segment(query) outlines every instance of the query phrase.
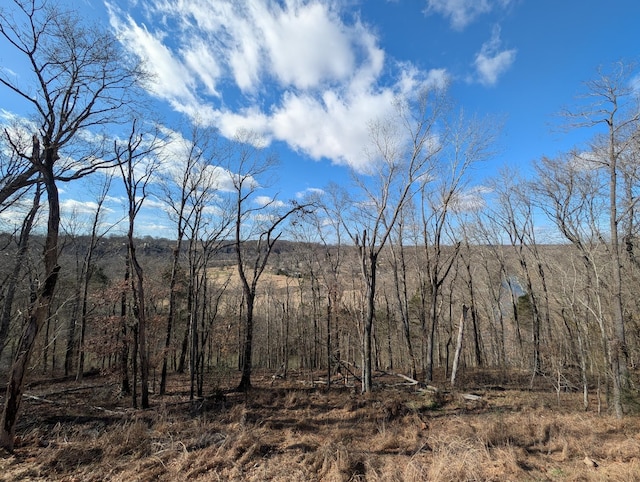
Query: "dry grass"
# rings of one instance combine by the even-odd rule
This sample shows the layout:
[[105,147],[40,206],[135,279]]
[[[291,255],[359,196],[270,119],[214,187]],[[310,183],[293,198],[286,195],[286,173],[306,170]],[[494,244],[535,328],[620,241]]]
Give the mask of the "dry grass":
[[[169,396],[152,398],[153,410],[137,411],[126,408],[127,400],[116,400],[106,378],[87,382],[87,390],[64,391],[74,384],[39,385],[32,393],[41,399],[26,399],[15,453],[0,455],[0,481],[153,481],[266,481],[465,481],[542,480],[561,481],[640,480],[640,417],[633,415],[621,420],[591,412],[580,411],[580,394],[564,394],[559,405],[554,392],[538,392],[482,390],[482,403],[470,404],[453,393],[440,393],[437,399],[406,389],[383,389],[363,397],[342,386],[329,391],[308,387],[295,380],[281,381],[271,386],[266,376],[250,394],[227,393],[223,402],[189,404],[181,379],[173,379]],[[597,463],[597,468],[584,462],[585,456]]]

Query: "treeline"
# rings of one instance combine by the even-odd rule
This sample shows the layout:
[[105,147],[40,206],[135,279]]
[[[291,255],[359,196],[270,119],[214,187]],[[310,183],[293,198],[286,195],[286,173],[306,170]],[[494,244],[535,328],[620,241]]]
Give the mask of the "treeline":
[[[371,122],[367,165],[355,170],[348,184],[333,184],[289,203],[264,195],[278,164],[258,134],[241,130],[234,139],[222,139],[214,129],[195,124],[181,133],[149,118],[142,87],[149,78],[142,65],[124,53],[112,33],[84,25],[78,14],[48,3],[15,0],[0,9],[0,40],[31,67],[31,75],[18,78],[0,70],[0,86],[30,108],[30,117],[8,116],[0,137],[0,212],[15,229],[1,237],[0,358],[7,382],[0,432],[0,446],[11,451],[26,378],[31,368],[81,378],[88,369],[116,372],[134,407],[148,408],[151,389],[164,395],[169,372],[189,372],[192,397],[202,396],[205,378],[215,367],[239,368],[239,390],[249,390],[254,367],[286,371],[290,365],[325,370],[328,384],[335,369],[357,377],[364,393],[374,389],[372,372],[385,367],[428,382],[442,369],[453,384],[461,366],[527,370],[534,377],[552,377],[559,388],[580,387],[606,393],[610,408],[619,417],[632,407],[638,349],[637,282],[639,111],[632,70],[625,64],[615,65],[584,85],[591,101],[565,113],[569,125],[594,133],[587,146],[554,159],[543,158],[534,163],[534,174],[525,179],[507,170],[493,180],[474,184],[474,172],[493,156],[500,125],[493,119],[470,118],[452,106],[444,85],[423,84],[412,96],[394,101],[395,114]],[[139,220],[150,204],[161,207],[174,229],[170,242],[138,239]],[[59,189],[77,185],[82,178],[92,180],[94,200],[86,216],[65,211]],[[116,195],[124,216],[113,221],[109,204]]]

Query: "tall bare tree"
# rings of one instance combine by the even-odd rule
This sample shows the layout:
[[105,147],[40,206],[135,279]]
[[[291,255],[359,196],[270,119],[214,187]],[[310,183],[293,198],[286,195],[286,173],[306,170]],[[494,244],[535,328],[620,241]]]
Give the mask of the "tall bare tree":
[[439,86],[424,89],[415,99],[397,100],[395,117],[373,122],[370,127],[370,136],[372,147],[368,152],[370,158],[369,173],[354,173],[354,180],[361,197],[349,201],[347,205],[337,206],[336,218],[341,219],[346,232],[357,248],[362,279],[365,287],[362,348],[362,392],[372,392],[372,343],[379,258],[405,205],[415,194],[420,185],[430,180],[431,161],[442,146],[437,142],[436,122],[440,120],[445,105],[444,90]]
[[601,262],[603,252],[601,219],[606,211],[606,181],[601,170],[593,169],[578,158],[575,152],[556,159],[544,158],[538,161],[535,165],[537,175],[536,182],[530,185],[536,203],[549,219],[556,225],[561,236],[572,244],[577,259],[573,260],[573,253],[569,252],[572,263],[572,275],[564,273],[562,296],[563,317],[572,323],[579,346],[578,350],[583,381],[583,388],[586,392],[586,343],[592,324],[596,324],[600,342],[600,354],[591,354],[596,366],[600,366],[603,371],[609,364],[609,338],[606,317],[607,296],[603,287],[603,272]]
[[[532,381],[541,369],[540,339],[546,289],[546,281],[543,268],[536,245],[534,217],[532,199],[525,191],[532,191],[513,171],[507,170],[500,173],[494,184],[494,192],[496,196],[496,202],[491,212],[494,220],[502,229],[516,255],[520,268],[516,290],[512,290],[513,309],[513,316],[519,332],[525,310],[530,319],[526,320],[531,329],[531,359]],[[533,281],[536,275],[542,278],[542,288],[539,293]],[[526,300],[526,310],[521,309],[517,301],[524,302]],[[533,254],[533,260],[537,270],[532,267],[530,254]]]
[[124,62],[116,38],[95,27],[83,24],[73,12],[63,10],[55,5],[31,0],[13,0],[0,7],[0,48],[11,50],[29,66],[30,74],[16,78],[9,69],[0,69],[0,86],[33,109],[32,140],[29,146],[9,134],[9,142],[17,153],[16,162],[0,185],[0,205],[26,186],[41,182],[47,195],[48,210],[47,231],[43,253],[44,275],[39,284],[35,299],[26,316],[26,325],[11,369],[0,429],[0,447],[12,450],[26,371],[38,332],[46,321],[60,270],[58,263],[58,240],[60,217],[58,182],[77,179],[100,168],[113,165],[112,159],[106,158],[94,149],[81,151],[79,143],[81,131],[98,127],[117,120],[118,112],[129,102],[129,95],[135,96],[134,89],[139,69]]
[[[410,375],[414,380],[417,376],[417,369],[416,356],[414,348],[414,343],[412,339],[410,317],[411,311],[410,306],[408,268],[407,255],[405,245],[407,236],[405,232],[406,214],[407,209],[403,209],[399,216],[394,229],[394,233],[390,239],[391,257],[390,261],[393,274],[394,283],[395,287],[394,292],[398,306],[399,315],[402,325],[402,330],[408,353],[410,365]],[[414,211],[416,207],[407,203],[407,207]]]
[[[201,228],[202,212],[206,205],[212,211],[214,198],[213,193],[216,181],[214,173],[217,168],[212,164],[223,162],[224,152],[217,144],[215,135],[210,131],[194,125],[189,139],[185,139],[180,136],[173,136],[168,147],[167,160],[171,167],[167,169],[160,186],[163,197],[168,206],[169,215],[176,227],[176,241],[173,251],[169,281],[169,302],[165,343],[160,384],[160,395],[164,394],[166,390],[168,356],[172,340],[172,334],[175,326],[177,307],[177,286],[184,240],[186,232],[191,232],[193,242],[198,242],[193,237],[198,235]],[[221,223],[217,235],[226,229],[228,219]]]
[[442,286],[452,267],[461,246],[459,235],[451,231],[450,222],[454,214],[474,208],[476,203],[482,202],[473,191],[467,191],[469,170],[475,165],[488,159],[492,154],[492,150],[497,134],[498,125],[494,119],[467,118],[462,111],[450,119],[441,141],[444,145],[435,170],[433,182],[423,185],[420,191],[422,239],[424,243],[426,264],[425,269],[426,279],[421,282],[420,295],[422,299],[421,304],[429,308],[426,359],[426,379],[432,381],[434,364],[434,350],[436,342],[438,319],[438,303]]
[[99,242],[106,234],[110,228],[102,229],[100,225],[103,213],[104,204],[108,195],[113,178],[112,174],[108,173],[105,177],[97,198],[96,209],[92,218],[91,229],[88,247],[83,259],[82,265],[82,269],[79,311],[79,322],[78,357],[76,371],[76,380],[80,381],[83,377],[85,362],[85,346],[87,325],[89,313],[88,300],[89,302],[89,285],[94,273],[95,268],[94,264],[95,252]]
[[[147,337],[147,313],[145,307],[144,273],[137,256],[135,229],[135,220],[148,196],[148,191],[154,172],[158,166],[158,159],[154,153],[160,146],[157,135],[145,136],[134,119],[131,125],[131,129],[128,138],[122,142],[114,141],[114,149],[124,184],[127,202],[126,206],[128,223],[127,236],[127,263],[132,269],[131,277],[132,311],[135,319],[134,332],[136,339],[134,343],[134,358],[139,354],[140,361],[141,405],[143,409],[149,408],[149,367]],[[136,379],[137,373],[134,372],[133,406],[137,407]]]
[[258,283],[267,265],[270,256],[276,243],[281,236],[284,223],[291,217],[306,210],[309,205],[293,203],[287,205],[275,199],[270,199],[265,202],[256,199],[256,193],[261,187],[258,180],[266,176],[274,168],[276,160],[272,157],[265,156],[258,137],[251,133],[241,133],[236,140],[238,150],[234,160],[234,169],[229,171],[231,176],[234,220],[234,246],[237,268],[243,292],[244,312],[244,342],[241,361],[242,374],[238,389],[243,392],[251,388],[254,322],[254,312]]
[[616,416],[621,417],[624,411],[622,399],[622,391],[629,386],[622,288],[622,258],[620,241],[622,223],[626,214],[625,209],[619,206],[621,192],[620,183],[621,171],[624,167],[623,159],[629,150],[636,147],[635,141],[640,125],[640,98],[631,80],[634,73],[633,66],[620,62],[607,69],[600,68],[595,78],[585,84],[587,103],[574,111],[570,110],[565,113],[573,127],[594,128],[604,125],[604,133],[595,135],[585,160],[605,170],[608,176],[608,210],[609,238],[608,247],[611,258],[611,323],[610,358],[613,388],[613,405]]

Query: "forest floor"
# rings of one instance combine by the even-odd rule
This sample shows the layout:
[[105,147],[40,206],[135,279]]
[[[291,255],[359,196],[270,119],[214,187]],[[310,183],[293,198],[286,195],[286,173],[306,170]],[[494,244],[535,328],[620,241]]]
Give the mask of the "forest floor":
[[594,392],[588,411],[582,408],[582,393],[554,391],[552,380],[539,380],[533,390],[518,390],[514,386],[529,386],[524,377],[465,373],[460,389],[420,390],[393,374],[375,374],[375,392],[363,396],[350,384],[334,383],[329,391],[307,372],[291,372],[285,381],[259,372],[254,378],[254,388],[247,394],[231,391],[236,373],[216,374],[203,399],[190,403],[188,377],[172,376],[165,396],[152,395],[150,410],[131,409],[131,400],[119,397],[116,378],[102,375],[87,378],[81,383],[69,380],[32,381],[25,394],[14,453],[0,453],[0,481],[353,481],[601,481],[640,481],[640,416],[631,414],[619,420],[606,412],[604,399],[602,413],[598,414],[598,401]]

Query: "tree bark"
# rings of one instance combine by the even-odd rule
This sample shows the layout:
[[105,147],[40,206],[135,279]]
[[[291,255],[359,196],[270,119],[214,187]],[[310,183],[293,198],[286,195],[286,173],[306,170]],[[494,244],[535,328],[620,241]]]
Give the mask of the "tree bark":
[[22,398],[26,373],[37,335],[47,319],[61,267],[58,264],[58,241],[60,216],[59,196],[52,167],[57,159],[57,152],[45,148],[43,162],[40,162],[40,151],[38,139],[34,135],[33,163],[40,166],[44,185],[47,193],[49,212],[48,217],[47,232],[43,254],[46,277],[38,290],[35,301],[30,305],[25,328],[21,336],[15,358],[9,374],[6,396],[0,427],[0,448],[4,448],[9,451],[13,451],[16,425]]
[[455,386],[455,384],[463,342],[464,326],[467,319],[468,308],[465,304],[462,307],[462,315],[460,321],[455,351],[452,369],[451,378],[451,387]]
[[29,244],[29,239],[30,235],[36,215],[40,207],[41,190],[41,186],[37,185],[32,206],[23,223],[18,242],[18,248],[13,269],[7,281],[7,288],[5,292],[2,308],[0,315],[0,357],[6,345],[6,340],[8,336],[11,322],[13,303],[18,285],[18,278],[26,256]]
[[179,258],[181,247],[182,237],[179,228],[178,239],[174,248],[172,262],[172,266],[169,287],[169,308],[167,318],[167,325],[164,350],[162,367],[161,372],[161,378],[159,390],[159,394],[163,396],[166,392],[166,389],[168,362],[168,354],[171,346],[172,330],[174,322],[176,307],[176,293],[177,275],[179,262]]

